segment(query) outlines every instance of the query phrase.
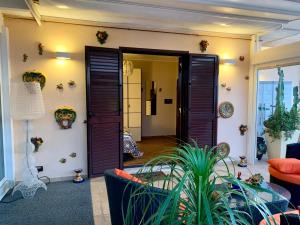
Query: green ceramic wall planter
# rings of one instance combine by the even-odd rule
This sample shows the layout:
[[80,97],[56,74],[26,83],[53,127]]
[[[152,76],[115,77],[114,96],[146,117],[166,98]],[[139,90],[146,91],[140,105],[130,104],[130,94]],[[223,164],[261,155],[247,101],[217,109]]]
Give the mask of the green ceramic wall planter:
[[54,114],[55,114],[55,119],[56,121],[59,125],[61,129],[68,129],[72,128],[72,124],[75,122],[76,118],[76,113],[73,109],[69,108],[59,108],[61,109],[57,109]]

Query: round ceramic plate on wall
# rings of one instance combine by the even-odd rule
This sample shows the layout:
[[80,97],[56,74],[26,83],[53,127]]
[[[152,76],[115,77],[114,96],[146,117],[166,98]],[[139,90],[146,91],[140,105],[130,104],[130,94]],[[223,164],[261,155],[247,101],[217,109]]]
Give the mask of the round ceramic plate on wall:
[[230,148],[229,144],[225,142],[222,142],[218,144],[217,147],[219,151],[220,156],[221,158],[225,158],[228,157],[228,156],[230,152]]
[[222,118],[229,118],[233,115],[234,111],[234,107],[232,103],[228,102],[224,102],[220,104],[219,109],[219,113]]

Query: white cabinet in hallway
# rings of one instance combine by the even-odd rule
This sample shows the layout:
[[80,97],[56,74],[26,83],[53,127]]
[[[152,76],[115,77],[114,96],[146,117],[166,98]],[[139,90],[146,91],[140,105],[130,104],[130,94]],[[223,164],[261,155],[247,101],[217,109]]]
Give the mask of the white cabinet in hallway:
[[141,69],[137,68],[135,68],[130,76],[123,75],[123,103],[124,109],[123,107],[124,117],[123,121],[124,125],[124,130],[125,130],[129,131],[132,135],[134,140],[137,141],[141,141]]

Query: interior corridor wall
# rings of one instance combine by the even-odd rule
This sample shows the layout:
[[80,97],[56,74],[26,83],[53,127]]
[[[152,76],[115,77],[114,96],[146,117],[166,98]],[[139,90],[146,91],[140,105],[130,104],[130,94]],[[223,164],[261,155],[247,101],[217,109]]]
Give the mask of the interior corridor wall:
[[[142,131],[142,137],[153,136],[159,136],[176,135],[176,106],[177,88],[178,66],[178,62],[155,61],[151,61],[133,60],[134,67],[142,69]],[[146,81],[152,81],[156,82],[157,86],[157,110],[156,115],[147,116],[145,111],[146,107],[145,91],[146,91],[145,85]],[[165,104],[163,99],[172,99],[172,104]]]
[[[98,27],[50,22],[43,22],[41,27],[32,20],[5,18],[5,23],[9,30],[11,72],[13,79],[21,80],[23,72],[34,70],[42,72],[47,79],[43,92],[46,108],[46,116],[33,122],[32,136],[39,136],[44,139],[44,143],[41,147],[39,152],[35,154],[36,164],[44,166],[44,171],[41,175],[46,175],[53,178],[69,177],[73,175],[73,170],[77,168],[83,168],[83,173],[87,174],[87,143],[86,124],[83,123],[86,118],[85,46],[93,46],[114,48],[125,47],[131,47],[187,51],[200,54],[199,41],[206,40],[210,43],[205,54],[214,54],[225,57],[238,59],[240,55],[245,57],[244,61],[237,60],[237,64],[233,66],[220,65],[219,84],[226,83],[227,87],[231,87],[231,92],[219,86],[219,103],[226,101],[232,102],[235,108],[234,115],[228,119],[218,118],[218,142],[228,142],[231,147],[231,156],[236,158],[246,153],[246,142],[247,136],[241,136],[238,128],[242,124],[247,124],[247,113],[248,89],[249,81],[245,79],[249,72],[249,52],[250,40],[216,37],[177,34]],[[16,178],[20,179],[22,168],[22,160],[24,153],[21,147],[25,136],[21,122],[14,121],[14,127]],[[60,129],[54,118],[54,112],[57,108],[63,106],[72,107],[77,113],[77,118],[71,129],[65,130]],[[109,35],[106,45],[99,45],[95,34],[100,30],[106,30]],[[62,51],[70,53],[72,59],[62,62],[55,58],[55,51]],[[44,54],[39,56],[38,49],[39,42],[44,46]],[[69,88],[67,83],[73,79],[76,83],[76,88]],[[56,85],[61,83],[65,86],[63,91],[57,90]],[[72,159],[69,155],[73,152],[77,153],[77,157]],[[28,55],[28,60],[23,63],[23,54]],[[65,157],[67,161],[63,164],[58,161]]]

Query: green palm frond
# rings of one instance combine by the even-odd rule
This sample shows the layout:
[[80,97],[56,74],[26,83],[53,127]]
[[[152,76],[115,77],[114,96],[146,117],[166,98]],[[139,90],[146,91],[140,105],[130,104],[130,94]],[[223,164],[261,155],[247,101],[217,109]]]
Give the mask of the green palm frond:
[[[191,144],[184,144],[174,149],[173,152],[156,158],[147,163],[144,167],[140,169],[139,173],[143,173],[147,172],[151,173],[158,170],[163,171],[167,171],[165,177],[159,183],[162,193],[153,193],[146,187],[156,187],[155,181],[151,181],[134,190],[130,197],[130,199],[126,214],[124,217],[124,224],[131,225],[137,203],[138,201],[138,207],[143,207],[145,215],[157,199],[161,201],[156,210],[146,221],[141,221],[140,224],[150,224],[156,225],[165,224],[180,225],[184,224],[189,225],[252,225],[251,217],[252,209],[256,209],[266,220],[267,224],[271,224],[271,213],[264,203],[264,200],[258,197],[254,200],[248,197],[247,193],[255,194],[258,190],[269,191],[258,187],[254,188],[250,185],[238,180],[230,171],[229,167],[223,158],[221,158],[216,148],[199,147],[195,141]],[[232,207],[229,200],[233,194],[239,197],[245,201],[244,210]],[[221,190],[217,189],[217,183],[230,183],[240,186],[240,191],[229,188],[225,185]],[[216,164],[219,162],[224,164],[225,171],[220,174],[216,171]]]

